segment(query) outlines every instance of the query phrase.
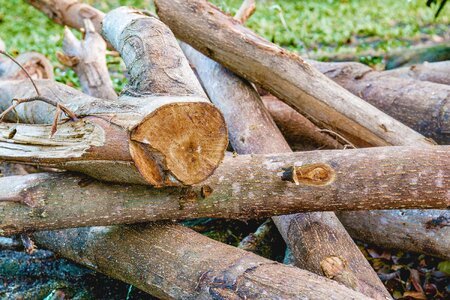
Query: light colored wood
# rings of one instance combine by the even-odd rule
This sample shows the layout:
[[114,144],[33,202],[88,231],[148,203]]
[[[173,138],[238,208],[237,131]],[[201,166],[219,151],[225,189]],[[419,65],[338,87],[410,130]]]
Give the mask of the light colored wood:
[[68,67],[72,67],[80,80],[81,87],[84,93],[103,99],[117,99],[117,95],[114,90],[113,85],[108,72],[105,55],[106,51],[106,43],[99,33],[97,33],[92,22],[88,19],[84,19],[84,38],[80,41],[75,37],[67,26],[64,31],[63,53],[57,52],[58,60]]
[[443,61],[441,62],[431,62],[433,63],[425,62],[422,64],[417,64],[407,67],[400,68],[387,71],[383,72],[384,75],[394,76],[396,77],[403,78],[412,79],[450,85],[450,61]]
[[[106,183],[80,176],[64,174],[33,174],[25,176],[0,178],[0,235],[10,235],[25,231],[44,230],[86,226],[108,225],[163,220],[177,220],[206,217],[248,219],[300,212],[408,208],[446,208],[450,206],[450,200],[447,193],[450,187],[450,168],[449,145],[431,148],[407,147],[382,147],[370,149],[319,151],[264,155],[245,155],[227,158],[211,177],[200,184],[187,188],[176,188],[158,189],[141,185],[126,185]],[[341,253],[338,247],[344,240],[338,240],[332,244],[333,252],[345,257],[351,262],[349,242]],[[282,180],[283,174],[294,165],[298,184]],[[302,244],[293,236],[289,243],[291,247]],[[314,245],[315,256],[319,256],[319,247]],[[292,231],[289,226],[281,229],[285,233]],[[293,224],[299,223],[294,219]]]
[[[275,224],[296,258],[296,266],[306,269],[321,275],[328,275],[341,283],[370,297],[378,299],[384,299],[390,296],[380,280],[358,248],[333,213],[315,212],[315,213],[273,217]],[[197,74],[210,99],[223,112],[229,131],[231,144],[236,152],[241,154],[250,153],[260,153],[291,152],[291,150],[265,108],[256,90],[247,82],[186,44],[182,44],[182,48],[190,62],[195,68]],[[316,186],[321,189],[330,184],[337,178],[336,174],[328,164],[307,164],[299,169],[292,167],[290,175],[294,178],[287,178],[300,185]],[[330,257],[338,257],[344,261],[347,268],[339,271],[346,274],[345,278],[333,275],[321,264]],[[298,223],[310,229],[301,231],[288,235],[293,227],[299,226]],[[272,200],[278,192],[273,191],[269,193]],[[340,237],[331,241],[326,237],[335,236]],[[329,195],[331,200],[336,190]],[[285,170],[291,169],[283,163]],[[302,260],[306,255],[310,259]],[[293,197],[285,200],[293,201]],[[281,177],[286,177],[287,171]],[[322,208],[315,211],[324,211]]]
[[[31,139],[15,143],[14,148],[21,148],[16,156],[9,145],[16,141],[14,136],[4,143],[0,151],[0,158],[17,162],[38,164],[83,172],[96,178],[118,182],[145,183],[157,186],[172,185],[187,185],[199,182],[208,177],[222,161],[228,141],[225,123],[220,113],[208,100],[170,31],[156,18],[143,15],[134,10],[124,8],[112,11],[110,19],[106,18],[104,32],[121,54],[129,68],[131,82],[117,102],[90,97],[66,86],[48,81],[38,81],[37,84],[42,95],[62,102],[82,119],[77,122],[69,122],[58,127],[67,129],[71,134],[82,133],[77,139],[84,141],[76,144],[74,149],[61,137],[59,148],[41,146],[38,141]],[[17,107],[19,121],[27,123],[51,124],[54,118],[55,108],[41,102],[24,103]],[[13,98],[28,98],[36,95],[29,81],[2,81],[0,85],[0,109],[5,110]],[[38,129],[33,132],[45,132],[45,125],[37,125]],[[154,26],[156,34],[141,29]],[[169,51],[171,60],[161,55],[162,51]],[[11,113],[6,117],[12,121],[16,121],[16,115]],[[35,136],[39,140],[45,140],[47,136]],[[171,51],[160,49],[164,45]],[[152,84],[157,78],[158,84]]]
[[288,103],[322,128],[327,128],[338,132],[355,145],[362,146],[401,145],[413,144],[431,145],[425,138],[344,89],[326,77],[296,54],[290,52],[269,42],[258,36],[234,19],[224,14],[213,5],[204,0],[156,0],[157,14],[168,25],[178,38],[186,42],[204,54],[218,62],[237,74],[251,81],[260,85],[282,100]]
[[[17,56],[16,61],[21,64],[33,79],[53,79],[54,77],[53,68],[50,62],[44,55],[34,52],[26,52]],[[24,71],[16,64],[12,61],[4,57],[0,57],[0,76],[2,80],[13,79],[19,80],[22,79],[28,79]]]
[[362,64],[354,62],[340,63],[324,63],[312,61],[310,63],[324,74],[334,81],[354,94],[358,95],[368,102],[426,136],[433,139],[440,144],[450,144],[450,86],[446,85],[405,78],[398,78],[389,72],[378,72]]

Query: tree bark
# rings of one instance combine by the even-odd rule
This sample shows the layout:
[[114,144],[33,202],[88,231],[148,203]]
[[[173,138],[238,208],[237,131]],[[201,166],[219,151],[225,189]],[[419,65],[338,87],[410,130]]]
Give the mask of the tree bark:
[[450,85],[450,61],[444,61],[442,62],[436,62],[432,63],[426,62],[422,64],[416,64],[409,67],[405,67],[383,72],[383,74],[401,78],[414,79],[418,80]]
[[[54,77],[53,68],[51,64],[47,58],[43,55],[35,52],[29,52],[22,54],[15,58],[17,62],[21,64],[33,79],[49,79],[53,80]],[[0,76],[2,80],[12,80],[27,79],[25,72],[15,63],[11,60],[2,58],[0,61]]]
[[[34,131],[34,139],[21,140],[22,134],[9,135],[0,153],[1,158],[17,162],[38,164],[83,172],[96,178],[118,182],[145,183],[157,186],[170,185],[187,185],[202,181],[212,173],[222,160],[227,143],[227,131],[222,115],[208,100],[171,32],[156,18],[145,16],[132,10],[121,9],[114,12],[109,19],[104,19],[104,32],[119,51],[129,68],[130,84],[116,103],[109,101],[86,96],[66,86],[47,81],[37,82],[41,95],[51,99],[66,99],[62,102],[83,119],[76,122],[67,122],[58,126],[59,137],[48,139],[49,125],[26,125],[30,133]],[[20,122],[31,123],[53,123],[55,109],[40,102],[23,103],[16,109]],[[3,81],[0,85],[0,109],[6,110],[12,98],[28,98],[35,95],[30,83],[18,81]],[[15,122],[16,115],[11,113],[6,117]],[[146,32],[141,28],[154,28]],[[116,19],[122,20],[117,24]]]
[[[355,238],[387,248],[396,248],[405,251],[410,251],[424,253],[450,260],[450,212],[447,210],[427,210],[426,215],[420,210],[403,210],[401,211],[373,211],[361,213],[359,212],[345,212],[345,214],[338,213],[339,218],[351,235]],[[400,218],[404,223],[397,222]],[[364,222],[361,222],[361,218],[364,218]]]
[[295,151],[304,151],[320,149],[340,149],[344,148],[345,141],[342,140],[338,141],[338,137],[333,138],[333,137],[321,131],[317,126],[295,110],[274,96],[269,94],[261,97],[262,100],[265,106],[291,148]]
[[443,144],[450,144],[450,86],[417,80],[393,77],[391,72],[378,72],[374,71],[369,67],[359,63],[323,63],[310,61],[311,64],[331,79],[354,94],[359,96],[381,110],[428,137],[432,138],[437,142]]
[[129,283],[161,299],[306,299],[370,299],[365,296],[349,289],[335,282],[300,269],[287,266],[265,259],[256,255],[212,240],[182,226],[168,224],[156,225],[117,227],[98,227],[39,233],[34,234],[35,238],[51,250],[55,250],[63,256],[101,272]]
[[72,67],[79,78],[83,92],[89,95],[94,95],[98,98],[109,99],[113,100],[117,99],[117,95],[114,90],[113,85],[108,72],[105,55],[106,49],[106,44],[101,35],[97,33],[92,22],[88,19],[84,19],[84,38],[81,42],[73,35],[69,28],[65,27],[63,45],[63,54],[58,52],[58,59],[67,66]]
[[[288,246],[296,259],[295,265],[313,272],[333,279],[372,298],[381,299],[390,298],[389,294],[367,261],[339,221],[333,212],[316,212],[314,213],[274,217],[272,218]],[[290,148],[268,113],[255,89],[247,82],[241,79],[223,67],[187,45],[182,45],[183,50],[196,71],[210,99],[223,112],[229,131],[231,144],[237,153],[264,153],[291,152]],[[332,256],[342,263],[343,267],[337,271],[331,270],[332,264],[326,263]],[[291,172],[302,175],[305,171],[293,170],[287,170],[286,173]],[[334,191],[325,199],[329,202],[333,197]],[[310,229],[296,231],[297,227],[304,227]],[[294,175],[290,179],[294,182],[299,182]],[[271,192],[270,197],[275,198],[276,193]],[[339,237],[330,241],[329,236]],[[330,176],[323,173],[323,178]],[[309,260],[301,259],[306,256]],[[324,167],[324,173],[328,173]],[[284,174],[289,176],[294,174]]]
[[317,151],[264,155],[246,155],[227,158],[211,177],[200,184],[187,188],[177,188],[157,189],[143,185],[131,186],[101,182],[81,176],[65,174],[32,174],[25,176],[0,178],[0,235],[10,235],[25,231],[42,230],[163,220],[176,220],[206,217],[248,219],[290,213],[316,211],[360,210],[406,208],[446,208],[450,206],[450,200],[448,195],[450,170],[449,145],[429,148],[409,147],[381,147],[377,148],[339,151]]
[[304,114],[318,125],[338,132],[355,145],[360,146],[372,146],[414,144],[430,145],[429,141],[409,128],[381,112],[372,106],[331,81],[297,55],[289,52],[261,38],[235,20],[219,11],[216,7],[204,0],[177,1],[157,0],[156,4],[159,17],[170,27],[177,37],[188,43],[201,52],[220,63],[242,77],[260,85],[282,100],[285,101]]

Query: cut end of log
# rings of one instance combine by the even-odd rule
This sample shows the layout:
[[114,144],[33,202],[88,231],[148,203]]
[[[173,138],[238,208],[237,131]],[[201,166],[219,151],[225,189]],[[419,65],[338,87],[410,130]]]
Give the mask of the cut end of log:
[[191,185],[202,181],[209,177],[223,160],[228,141],[226,125],[222,115],[212,104],[204,102],[191,102],[187,103],[176,103],[164,105],[146,118],[131,132],[130,152],[141,175],[151,184],[156,186],[171,185],[178,185],[178,181],[185,185]]

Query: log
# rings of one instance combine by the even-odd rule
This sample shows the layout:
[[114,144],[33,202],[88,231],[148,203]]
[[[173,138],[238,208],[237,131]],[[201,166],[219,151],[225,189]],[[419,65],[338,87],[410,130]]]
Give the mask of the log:
[[212,240],[182,226],[169,224],[140,225],[142,226],[102,227],[35,233],[34,237],[39,243],[63,256],[96,270],[126,282],[161,299],[338,299],[371,299],[333,281],[297,268],[286,266],[233,247]]
[[310,61],[311,64],[331,79],[354,94],[358,95],[368,102],[419,132],[441,144],[450,144],[450,86],[404,78],[398,78],[391,76],[391,72],[378,72],[373,70],[369,67],[359,63],[323,63]]
[[291,148],[295,151],[305,151],[319,149],[341,149],[345,147],[340,143],[346,143],[346,141],[337,141],[338,137],[333,138],[333,137],[321,131],[317,126],[295,110],[274,96],[269,94],[261,97],[264,105],[265,106]]
[[[376,274],[337,218],[334,213],[315,212],[315,213],[273,217],[273,220],[288,246],[293,252],[296,266],[333,279],[350,288],[376,299],[391,298],[388,292]],[[223,67],[187,45],[182,45],[183,50],[190,62],[195,68],[203,86],[212,102],[222,111],[228,126],[231,144],[237,153],[260,153],[291,152],[290,148],[265,108],[256,90],[246,82]],[[302,180],[291,176],[292,172],[302,174],[309,171],[302,171],[286,169],[284,176],[297,183]],[[342,263],[340,270],[333,269],[333,264],[327,263],[332,257]],[[324,168],[317,173],[318,177],[335,177]],[[337,190],[334,190],[325,201],[332,199]],[[270,197],[275,199],[277,192],[269,192]],[[331,151],[331,153],[348,153],[345,151]],[[337,237],[330,241],[329,236]],[[313,164],[308,166],[316,169]],[[321,151],[315,151],[320,155]]]
[[246,219],[300,212],[405,208],[446,208],[450,206],[450,200],[448,196],[450,168],[449,145],[429,148],[411,147],[379,147],[371,149],[319,151],[264,155],[245,155],[227,158],[211,177],[200,184],[187,188],[176,188],[156,189],[150,186],[114,184],[98,181],[77,175],[40,173],[21,176],[0,178],[0,235],[10,235],[25,231],[46,230],[75,227],[119,224],[163,220],[178,220],[204,217]]
[[297,55],[267,41],[258,36],[235,20],[224,14],[213,5],[204,0],[175,1],[157,0],[155,3],[159,17],[170,27],[177,37],[226,67],[237,74],[261,86],[305,115],[319,126],[338,132],[355,145],[360,146],[373,146],[415,144],[431,145],[425,138],[334,83]]
[[[82,172],[99,179],[120,182],[152,184],[156,186],[173,185],[187,185],[202,181],[210,175],[222,161],[227,144],[227,131],[222,115],[208,100],[171,32],[156,18],[143,15],[132,10],[121,9],[112,13],[110,18],[104,20],[104,33],[121,54],[130,72],[129,85],[117,102],[89,97],[66,86],[48,81],[37,82],[41,95],[51,99],[66,99],[62,102],[82,118],[76,122],[66,122],[58,126],[59,138],[48,138],[52,129],[46,125],[23,125],[34,138],[27,138],[20,134],[7,135],[8,139],[1,143],[0,158],[9,161],[56,167]],[[20,123],[53,123],[55,109],[46,103],[31,102],[22,104],[16,108]],[[12,98],[28,98],[36,95],[30,83],[22,81],[2,81],[0,85],[0,109],[6,110]],[[11,113],[6,116],[10,121],[16,121],[16,115]],[[152,27],[155,31],[143,31],[142,27]],[[116,22],[117,17],[122,23]]]
[[117,96],[114,90],[113,85],[108,72],[105,55],[106,49],[106,43],[100,34],[96,32],[93,23],[88,19],[84,19],[84,37],[81,42],[74,36],[70,29],[66,27],[64,32],[63,49],[63,53],[57,52],[58,60],[68,67],[72,67],[80,80],[81,87],[83,92],[89,95],[94,95],[99,98],[116,100]]
[[422,64],[416,64],[409,67],[405,67],[383,72],[383,74],[396,77],[403,78],[414,79],[418,80],[450,85],[450,61],[445,61],[441,62],[435,62],[433,63],[425,62]]
[[[54,79],[53,67],[49,61],[44,55],[34,52],[28,52],[21,54],[16,58],[15,58],[17,62],[21,64],[33,79]],[[27,77],[25,73],[17,64],[12,61],[8,59],[2,59],[0,62],[0,76],[2,80],[13,79],[17,80],[22,79],[26,79]]]
[[[427,210],[426,215],[420,210],[403,210],[401,211],[373,211],[361,213],[359,212],[347,212],[344,214],[338,213],[339,218],[354,238],[362,240],[366,242],[376,244],[383,247],[400,249],[404,251],[410,251],[424,253],[442,258],[446,260],[450,260],[450,212],[441,210]],[[397,222],[400,218],[404,223]],[[364,217],[364,222],[360,222],[362,217]]]

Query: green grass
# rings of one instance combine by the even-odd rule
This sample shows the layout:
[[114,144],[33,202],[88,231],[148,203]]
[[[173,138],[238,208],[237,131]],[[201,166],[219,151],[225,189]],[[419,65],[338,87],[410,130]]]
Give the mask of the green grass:
[[[425,6],[425,0],[381,0],[377,1],[337,0],[320,1],[308,0],[257,0],[257,11],[246,24],[252,29],[269,40],[289,49],[303,53],[322,53],[359,52],[371,49],[388,51],[396,48],[418,43],[424,40],[439,40],[448,37],[450,22],[450,5],[446,6],[437,20],[433,17],[437,7],[429,8]],[[0,0],[0,36],[6,43],[9,51],[15,55],[28,51],[36,51],[45,54],[55,65],[56,79],[77,87],[77,79],[72,71],[64,68],[57,62],[55,53],[60,50],[63,28],[50,20],[22,0]],[[106,12],[112,8],[123,5],[128,5],[153,10],[152,0],[87,0],[86,2]],[[234,14],[242,0],[214,0],[213,2],[229,14]],[[123,85],[123,78],[113,77],[118,90]],[[117,65],[117,61],[110,60]]]

